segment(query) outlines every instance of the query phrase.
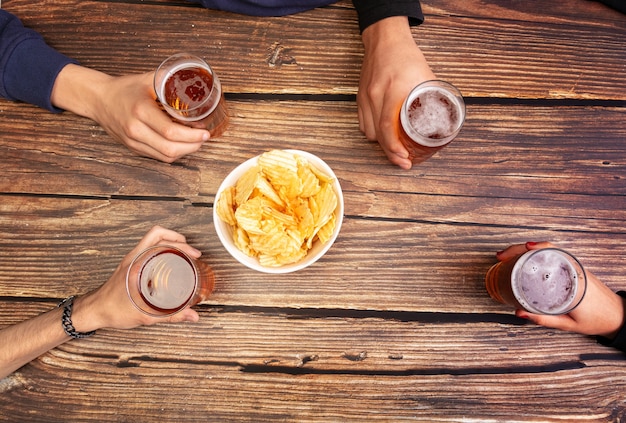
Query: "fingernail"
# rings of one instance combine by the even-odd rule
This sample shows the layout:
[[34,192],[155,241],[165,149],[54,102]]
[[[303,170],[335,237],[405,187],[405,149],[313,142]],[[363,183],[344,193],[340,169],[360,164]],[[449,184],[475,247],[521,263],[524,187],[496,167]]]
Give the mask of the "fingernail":
[[528,248],[536,246],[539,243],[535,242],[528,242],[524,245]]
[[515,311],[515,316],[523,319],[527,319],[528,315],[527,316],[526,310],[518,308]]
[[210,138],[210,133],[206,132],[203,134],[202,141],[204,142],[208,141]]

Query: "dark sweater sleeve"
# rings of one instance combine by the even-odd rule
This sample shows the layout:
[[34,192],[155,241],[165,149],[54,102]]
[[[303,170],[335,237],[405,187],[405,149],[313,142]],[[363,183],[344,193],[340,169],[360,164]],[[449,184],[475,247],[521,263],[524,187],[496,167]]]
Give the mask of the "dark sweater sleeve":
[[[603,345],[615,348],[620,350],[626,353],[626,325],[624,325],[619,331],[614,339],[609,339],[604,337],[598,336],[597,341]],[[626,291],[619,291],[617,294],[621,296],[622,298],[626,298]]]
[[413,26],[423,23],[424,18],[419,0],[353,0],[353,4],[358,14],[360,31],[362,32],[370,25],[388,17],[399,16],[407,16],[409,20],[409,24]]
[[615,9],[623,13],[626,13],[626,1],[622,0],[598,0],[601,2],[609,6],[610,7]]
[[41,35],[31,29],[25,28],[17,17],[5,11],[0,9],[0,96],[11,100],[27,102],[55,112],[61,111],[52,105],[50,99],[53,86],[58,74],[67,64],[75,62],[55,50],[46,44]]

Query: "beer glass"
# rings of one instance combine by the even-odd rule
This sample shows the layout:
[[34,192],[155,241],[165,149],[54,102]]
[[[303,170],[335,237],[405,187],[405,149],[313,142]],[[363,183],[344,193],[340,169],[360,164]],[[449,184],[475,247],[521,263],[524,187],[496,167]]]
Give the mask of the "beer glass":
[[584,268],[575,257],[563,250],[556,248],[547,248],[538,250],[532,250],[496,264],[490,268],[486,275],[485,284],[489,295],[496,301],[526,310],[531,313],[556,315],[568,313],[580,304],[586,292],[587,280]]
[[137,255],[133,260],[127,272],[126,281],[126,287],[129,298],[135,307],[146,314],[156,317],[163,317],[173,315],[188,306],[192,306],[207,299],[213,290],[215,281],[213,271],[206,263],[192,258],[176,247],[163,245],[157,245],[146,249]]
[[417,85],[409,94],[402,105],[399,118],[399,138],[409,153],[409,158],[413,164],[419,164],[433,155],[454,139],[460,131],[465,119],[465,104],[462,96],[458,89],[448,82],[437,80],[430,80]]
[[212,69],[202,58],[186,53],[178,53],[164,60],[155,72],[154,81],[154,88],[158,99],[165,110],[176,120],[191,127],[204,128],[210,131],[212,137],[218,137],[223,134],[228,124],[228,114],[220,81]]

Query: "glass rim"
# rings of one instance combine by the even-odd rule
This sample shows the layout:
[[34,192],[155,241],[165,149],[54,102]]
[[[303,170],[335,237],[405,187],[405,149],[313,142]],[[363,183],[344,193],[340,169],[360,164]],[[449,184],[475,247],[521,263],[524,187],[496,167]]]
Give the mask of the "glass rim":
[[[547,315],[562,315],[570,312],[580,305],[586,294],[588,283],[588,276],[585,268],[576,256],[561,248],[557,247],[548,247],[535,250],[530,250],[519,256],[511,272],[511,278],[512,280],[517,270],[523,267],[531,258],[537,254],[552,251],[562,255],[574,261],[576,265],[580,268],[580,274],[582,277],[582,282],[577,276],[577,291],[571,304],[565,309],[554,312],[544,311],[530,305],[528,301],[524,301],[525,305],[520,301],[520,297],[514,288],[513,279],[511,282],[511,287],[513,295],[523,308],[532,313]],[[582,286],[582,292],[580,292],[580,297],[577,302],[575,299],[579,295],[578,288]],[[576,273],[579,274],[578,270]]]
[[[188,113],[193,112],[206,106],[208,102],[214,99],[214,93],[221,90],[221,82],[208,62],[201,57],[190,53],[181,52],[172,55],[162,61],[157,68],[154,74],[153,81],[153,89],[158,101],[170,114],[178,119],[191,122],[203,119],[214,111],[219,103],[219,98],[209,110],[200,116],[186,117],[182,112]],[[178,109],[168,104],[163,95],[164,86],[170,76],[176,72],[183,69],[197,68],[197,66],[209,72],[213,79],[213,83],[209,92],[205,100],[193,107],[184,110]],[[176,63],[178,60],[182,63],[172,66],[171,63]],[[185,60],[190,61],[185,64]],[[170,66],[172,69],[166,68]]]
[[[440,147],[452,141],[458,134],[465,123],[466,115],[466,107],[464,97],[458,88],[450,82],[438,79],[434,79],[421,82],[411,90],[402,104],[400,116],[403,129],[411,138],[415,143],[429,147]],[[452,132],[441,138],[433,140],[413,126],[408,123],[409,108],[415,99],[421,92],[430,87],[437,87],[443,89],[446,93],[458,107],[461,116],[458,123]],[[416,142],[411,135],[417,136],[421,140]]]
[[[131,303],[136,309],[145,314],[152,317],[168,317],[178,313],[193,302],[194,297],[199,285],[199,271],[193,259],[186,253],[179,248],[168,244],[157,244],[146,248],[142,250],[134,256],[127,270],[125,280],[126,290],[127,296]],[[192,292],[188,299],[178,307],[169,312],[159,312],[148,304],[144,302],[149,310],[144,309],[134,299],[129,286],[132,282],[130,280],[131,270],[139,261],[144,255],[156,250],[169,250],[177,251],[192,268],[194,275],[194,284]],[[145,266],[157,254],[152,254],[146,257],[140,265],[139,275]],[[136,282],[138,292],[141,292],[139,279]]]

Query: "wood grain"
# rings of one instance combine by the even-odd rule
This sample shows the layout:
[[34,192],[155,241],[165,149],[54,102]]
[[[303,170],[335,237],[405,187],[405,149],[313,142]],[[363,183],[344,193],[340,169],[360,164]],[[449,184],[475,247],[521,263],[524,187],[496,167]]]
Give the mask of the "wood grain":
[[[495,261],[495,252],[517,242],[549,240],[576,254],[587,268],[614,290],[625,289],[626,114],[626,17],[594,1],[529,2],[432,0],[422,5],[427,21],[412,32],[436,74],[460,87],[467,102],[467,120],[457,140],[409,173],[390,164],[378,144],[367,140],[359,130],[356,97],[363,54],[356,14],[349,0],[290,17],[260,19],[206,9],[182,0],[64,0],[40,2],[5,0],[1,5],[43,35],[53,47],[89,66],[115,75],[151,71],[168,55],[186,49],[209,60],[222,80],[231,116],[230,130],[195,153],[169,165],[135,155],[94,122],[68,113],[53,114],[29,105],[0,100],[0,327],[11,325],[55,307],[59,299],[99,287],[149,228],[157,224],[182,232],[215,270],[218,285],[210,299],[195,307],[201,317],[197,324],[163,324],[127,331],[103,329],[93,338],[67,342],[0,381],[0,421],[54,422],[273,421],[418,421],[619,422],[626,418],[623,353],[598,344],[594,338],[532,325],[514,317],[511,308],[491,301],[484,288],[484,274]],[[254,272],[237,263],[219,243],[212,221],[214,195],[224,177],[239,163],[270,148],[295,148],[317,154],[331,166],[342,184],[346,213],[339,238],[326,255],[310,268],[284,276]]]
[[[114,418],[124,421],[141,416],[142,421],[176,421],[184,411],[185,420],[264,421],[278,419],[290,421],[365,420],[387,421],[405,419],[443,421],[458,413],[460,406],[475,419],[547,421],[605,421],[622,416],[623,358],[575,335],[524,327],[506,329],[492,324],[472,323],[469,337],[463,323],[401,322],[383,319],[305,318],[275,314],[207,309],[198,325],[158,326],[138,329],[132,337],[128,332],[105,331],[90,340],[77,341],[53,350],[20,372],[2,381],[1,404],[12,418],[42,421],[56,409],[72,409],[72,416],[87,416],[97,411],[98,418]],[[562,352],[548,355],[529,347],[533,340],[545,342],[544,348],[553,351],[554,345]],[[36,414],[17,406],[22,403],[38,404]],[[126,406],[119,407],[120,392],[125,392]],[[436,326],[437,338],[424,325]]]
[[[45,7],[33,8],[31,2],[23,0],[5,0],[3,7],[23,18],[25,24],[41,32],[53,46],[84,64],[114,74],[152,71],[166,57],[180,50],[190,50],[205,57],[220,76],[227,93],[244,93],[356,94],[362,51],[355,14],[348,0],[343,0],[336,5],[288,17],[263,19],[207,10],[181,2],[137,2],[77,1],[47,2]],[[424,5],[426,23],[414,29],[415,38],[438,76],[456,84],[466,96],[474,97],[609,100],[626,101],[626,83],[622,77],[626,59],[626,47],[622,41],[626,33],[626,25],[622,15],[599,4],[584,0],[571,0],[566,3],[538,7],[519,3],[472,0],[463,2],[439,0]],[[271,66],[267,59],[279,49],[287,57],[283,66]]]

